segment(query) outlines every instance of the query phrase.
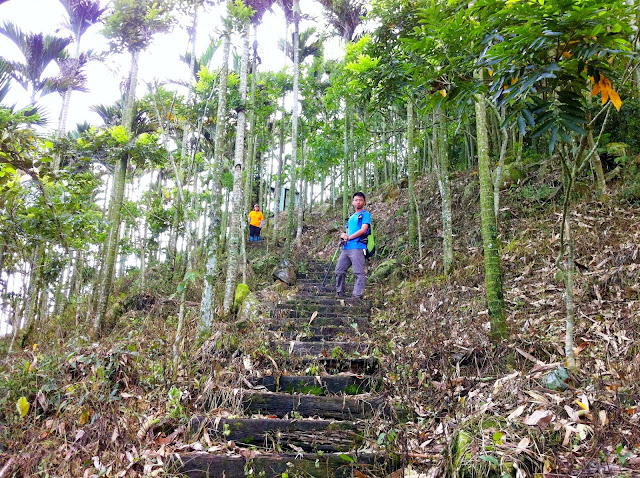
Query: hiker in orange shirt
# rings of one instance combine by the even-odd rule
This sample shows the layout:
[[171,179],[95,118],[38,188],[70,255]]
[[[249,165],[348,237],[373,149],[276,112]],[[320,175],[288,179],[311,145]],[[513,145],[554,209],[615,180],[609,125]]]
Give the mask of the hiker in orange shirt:
[[263,213],[261,212],[258,204],[255,204],[253,210],[248,214],[249,219],[250,233],[250,241],[261,241],[260,237],[261,229],[263,225],[264,219]]

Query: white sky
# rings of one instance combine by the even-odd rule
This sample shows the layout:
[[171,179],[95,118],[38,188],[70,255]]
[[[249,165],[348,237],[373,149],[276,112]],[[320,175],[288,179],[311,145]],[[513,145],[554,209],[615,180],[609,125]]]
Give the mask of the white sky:
[[[129,56],[126,52],[115,55],[110,55],[105,63],[94,62],[87,67],[89,93],[73,92],[67,125],[67,129],[73,129],[76,123],[87,121],[93,124],[100,124],[100,117],[88,109],[93,104],[113,104],[120,96],[120,84],[127,75],[129,67]],[[147,89],[145,82],[161,81],[169,79],[187,79],[189,69],[178,57],[187,51],[187,32],[177,25],[170,34],[156,35],[152,44],[140,57],[140,71],[137,97],[143,96]],[[10,0],[0,6],[0,24],[9,21],[15,23],[24,31],[39,32],[62,35],[68,35],[62,27],[67,14],[58,0]],[[286,27],[284,17],[279,7],[275,6],[273,13],[266,13],[258,30],[259,52],[262,61],[261,70],[280,70],[285,64],[284,54],[277,47],[277,40],[284,37]],[[208,43],[210,35],[214,35],[220,17],[225,11],[224,6],[209,7],[200,17],[197,38],[197,55],[201,53]],[[56,129],[61,105],[60,95],[53,93],[44,97],[39,103],[44,109],[50,129]],[[100,33],[102,24],[91,28],[82,38],[81,50],[107,51],[108,47],[107,41]],[[322,9],[315,1],[303,0],[303,13],[317,17],[317,23],[303,22],[301,30],[313,25],[318,26],[318,31],[326,31]],[[19,50],[11,41],[0,35],[0,56],[13,60],[22,60]],[[14,85],[6,102],[23,107],[28,100],[28,94],[18,85]],[[338,46],[338,41],[334,38],[325,49],[325,57],[335,58],[341,55],[342,48]],[[56,75],[57,67],[52,64],[46,74]],[[220,58],[214,57],[212,68],[219,68]]]

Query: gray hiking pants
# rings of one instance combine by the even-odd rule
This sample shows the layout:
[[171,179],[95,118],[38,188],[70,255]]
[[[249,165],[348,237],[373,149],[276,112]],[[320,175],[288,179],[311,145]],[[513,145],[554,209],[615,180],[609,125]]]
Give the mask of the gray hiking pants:
[[346,273],[350,266],[353,266],[354,279],[355,279],[353,294],[354,297],[362,297],[364,294],[366,278],[365,271],[365,259],[363,249],[350,249],[342,251],[337,263],[335,270],[336,278],[336,292],[341,295],[344,295],[344,290]]

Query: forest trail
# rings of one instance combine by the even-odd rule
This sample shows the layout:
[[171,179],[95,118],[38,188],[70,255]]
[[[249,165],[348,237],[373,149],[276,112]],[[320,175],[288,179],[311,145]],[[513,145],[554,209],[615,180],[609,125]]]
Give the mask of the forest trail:
[[238,478],[248,476],[282,477],[286,476],[339,477],[362,476],[385,476],[397,468],[399,463],[376,445],[377,430],[395,421],[396,413],[380,393],[382,382],[378,358],[372,356],[372,341],[369,336],[371,304],[365,300],[355,301],[336,297],[334,292],[323,291],[322,282],[328,264],[307,260],[298,276],[298,290],[295,298],[274,307],[270,317],[262,320],[262,325],[276,340],[270,343],[271,355],[284,359],[284,366],[276,367],[272,375],[246,380],[242,390],[219,392],[239,395],[244,412],[242,418],[217,417],[215,411],[208,417],[192,417],[191,434],[202,433],[216,441],[232,441],[250,446],[232,455],[207,452],[180,454],[180,472],[191,478],[210,477]]

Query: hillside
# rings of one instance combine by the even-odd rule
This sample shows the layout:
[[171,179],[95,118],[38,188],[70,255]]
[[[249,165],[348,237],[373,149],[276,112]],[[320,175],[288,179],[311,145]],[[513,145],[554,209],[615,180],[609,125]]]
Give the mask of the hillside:
[[[533,476],[632,476],[640,470],[640,350],[638,346],[640,307],[640,208],[625,198],[621,187],[599,202],[584,188],[571,214],[576,246],[577,367],[563,376],[565,303],[555,264],[560,208],[554,173],[530,164],[527,180],[502,191],[500,222],[501,252],[510,337],[501,345],[489,342],[484,291],[477,180],[474,171],[452,175],[455,270],[448,278],[442,275],[439,196],[436,181],[424,176],[417,182],[423,245],[422,258],[407,246],[407,189],[401,185],[388,186],[370,195],[367,206],[373,217],[378,255],[368,265],[370,280],[365,294],[373,303],[369,348],[382,360],[383,394],[389,401],[401,405],[408,416],[390,427],[372,425],[369,433],[377,443],[368,446],[398,455],[405,462],[407,476]],[[256,325],[256,314],[219,325],[203,344],[197,337],[198,282],[189,291],[190,312],[180,363],[170,363],[178,305],[159,272],[147,291],[138,291],[132,279],[120,283],[121,313],[110,335],[97,343],[88,341],[88,324],[73,324],[68,317],[41,324],[23,348],[0,364],[0,389],[5,390],[0,402],[0,476],[176,476],[169,465],[172,453],[207,448],[244,456],[253,448],[231,441],[217,442],[207,435],[186,439],[185,424],[205,407],[222,417],[238,416],[239,400],[220,392],[245,387],[246,381],[292,367],[286,357],[271,350],[272,335]],[[329,263],[336,246],[338,215],[322,204],[306,216],[303,246],[296,259],[301,274],[309,259]],[[271,246],[251,249],[253,300],[263,316],[278,303],[290,299],[296,290],[272,285],[271,272],[281,253]],[[32,407],[21,420],[19,399],[23,395]],[[2,356],[6,356],[7,339],[2,339]]]

